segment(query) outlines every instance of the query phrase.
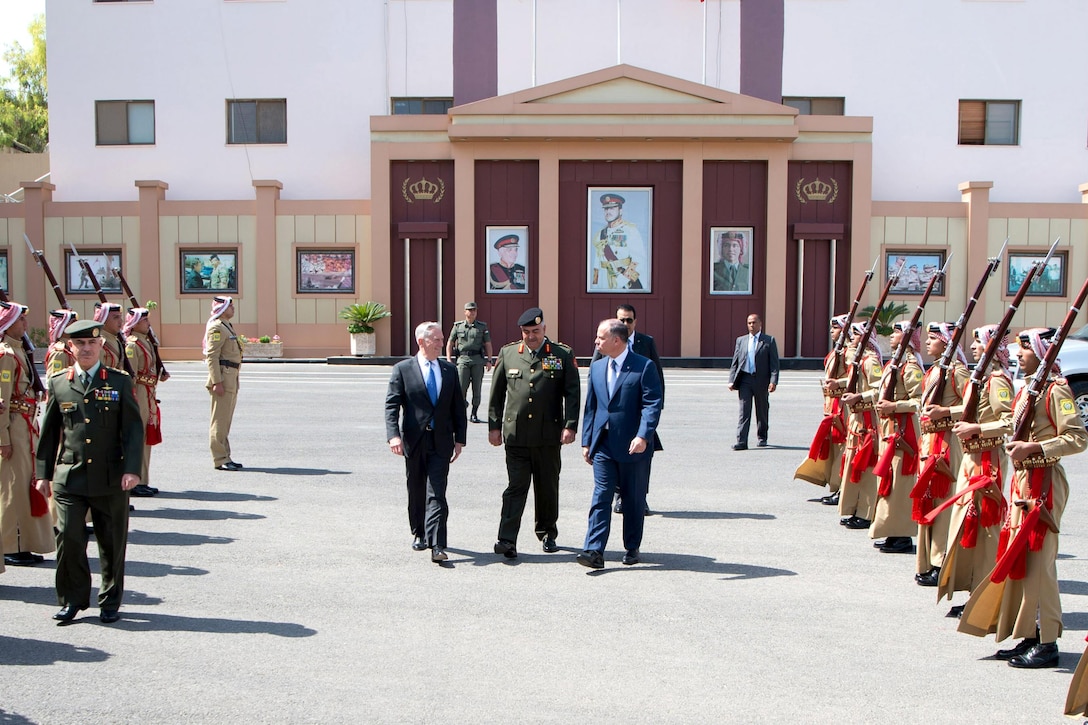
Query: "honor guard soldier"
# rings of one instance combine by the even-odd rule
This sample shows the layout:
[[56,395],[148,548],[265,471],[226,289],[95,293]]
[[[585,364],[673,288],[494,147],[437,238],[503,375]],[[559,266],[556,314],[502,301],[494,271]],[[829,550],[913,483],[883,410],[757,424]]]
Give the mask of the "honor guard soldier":
[[203,351],[208,371],[207,388],[211,396],[211,409],[209,434],[210,448],[215,468],[219,470],[237,471],[243,468],[242,464],[232,461],[229,437],[239,387],[239,376],[243,353],[242,343],[230,323],[235,311],[232,298],[228,296],[215,296],[204,336]]
[[49,340],[50,344],[47,350],[45,363],[46,377],[65,370],[75,362],[75,358],[67,346],[67,337],[64,331],[71,324],[79,319],[78,314],[73,310],[62,308],[50,311],[49,328]]
[[491,290],[503,290],[510,291],[526,289],[526,274],[525,267],[517,262],[520,246],[520,237],[515,234],[510,234],[497,239],[493,245],[499,254],[499,262],[492,263],[489,268],[489,282]]
[[101,336],[103,340],[101,363],[106,366],[124,370],[124,346],[119,337],[123,323],[120,304],[108,303],[95,303],[94,321],[102,323]]
[[546,338],[542,311],[535,307],[528,310],[518,319],[523,340],[505,345],[500,351],[493,372],[489,404],[489,442],[494,446],[505,444],[508,484],[503,494],[502,512],[494,552],[510,559],[517,558],[516,544],[530,483],[534,486],[535,532],[545,552],[557,552],[558,485],[561,466],[561,447],[574,441],[579,418],[580,380],[574,355],[568,346]]
[[459,382],[463,397],[467,397],[467,390],[471,382],[472,388],[471,415],[469,421],[473,423],[483,423],[478,417],[484,371],[490,371],[494,360],[489,330],[486,323],[477,320],[477,303],[469,302],[464,305],[465,320],[454,323],[446,347],[446,361],[453,362],[455,352]]
[[66,329],[77,362],[66,371],[49,377],[48,399],[42,420],[40,441],[36,456],[37,490],[47,496],[53,488],[58,518],[56,577],[57,599],[62,608],[52,617],[62,624],[72,621],[90,603],[91,576],[86,549],[85,516],[90,513],[98,546],[101,577],[98,599],[102,623],[116,622],[123,595],[125,558],[127,544],[129,491],[140,483],[144,430],[130,375],[100,363],[102,323],[80,320]]
[[[149,465],[152,447],[162,441],[159,403],[156,397],[161,367],[156,348],[151,342],[148,335],[150,330],[149,309],[141,308],[129,308],[122,330],[126,340],[126,353],[135,376],[135,392],[145,430],[145,440],[141,483],[131,491],[131,495],[141,497],[155,496],[160,490],[149,485]],[[161,379],[165,380],[170,376],[162,369]]]

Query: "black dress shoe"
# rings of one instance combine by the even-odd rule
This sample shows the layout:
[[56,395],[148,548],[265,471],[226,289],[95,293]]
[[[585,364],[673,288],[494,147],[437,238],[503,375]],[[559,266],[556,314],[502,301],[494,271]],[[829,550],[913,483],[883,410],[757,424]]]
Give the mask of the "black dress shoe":
[[644,516],[650,516],[654,515],[654,513],[647,505],[644,510]]
[[158,494],[160,490],[159,488],[150,486],[145,486],[154,494]]
[[579,564],[586,567],[596,569],[601,569],[605,566],[602,553],[598,551],[593,551],[587,550],[578,554],[576,559]]
[[108,624],[116,622],[120,620],[120,616],[118,610],[105,609],[100,610],[100,621],[103,623]]
[[835,493],[825,496],[819,499],[821,504],[832,506],[838,506],[840,496],[839,492],[835,492]]
[[547,534],[542,541],[542,548],[545,553],[553,553],[558,551],[558,547],[556,543],[555,538]]
[[216,470],[229,471],[237,471],[242,469],[242,466],[238,465],[231,461],[226,461],[228,462],[215,466]]
[[509,541],[500,539],[495,542],[493,549],[495,554],[499,554],[508,559],[513,559],[517,558],[517,554],[515,544]]
[[965,607],[965,605],[956,605],[951,607],[949,611],[946,615],[947,618],[961,618]]
[[621,514],[623,513],[622,499],[617,497],[613,509],[614,513]]
[[899,554],[908,554],[914,551],[913,541],[911,537],[888,537],[883,546],[879,548],[882,553]]
[[1024,655],[1039,644],[1038,635],[1035,637],[1022,639],[1014,648],[999,650],[994,655],[995,659],[1002,660],[1010,660],[1014,657]]
[[481,420],[474,414],[475,415],[470,416],[469,421],[471,423],[478,424],[484,422]]
[[927,572],[916,576],[915,578],[917,583],[921,586],[930,587],[937,587],[939,583],[940,567],[933,567]]
[[33,566],[44,561],[44,557],[28,552],[16,552],[18,553],[4,555],[4,561],[6,565],[15,566]]
[[765,440],[759,440],[757,443],[757,447],[761,448],[768,447],[768,442]]
[[232,466],[237,470],[241,470],[245,467],[241,464],[232,460],[231,460],[227,463]]
[[130,495],[138,497],[150,497],[154,496],[156,492],[149,487],[143,484],[139,484],[130,490]]
[[867,529],[871,526],[871,521],[867,519],[861,518],[856,516],[852,516],[843,523],[844,526],[850,529],[860,530]]
[[414,551],[422,551],[427,549],[428,547],[427,543],[419,536],[415,536],[411,546]]
[[53,619],[62,622],[70,622],[77,616],[80,611],[85,610],[87,606],[66,605],[52,616]]
[[622,559],[622,564],[627,565],[632,565],[640,563],[640,552],[637,548],[626,552]]
[[883,547],[886,543],[887,539],[877,539],[873,541],[873,547],[879,549]]
[[1039,643],[1035,645],[1026,653],[1012,657],[1008,661],[1009,666],[1016,668],[1031,669],[1049,668],[1058,666],[1060,656],[1056,642],[1050,643]]
[[448,558],[448,556],[442,547],[436,547],[432,549],[431,558],[432,562],[437,563],[445,562]]
[[737,443],[732,446],[732,449],[736,451],[747,450],[748,446],[744,444]]

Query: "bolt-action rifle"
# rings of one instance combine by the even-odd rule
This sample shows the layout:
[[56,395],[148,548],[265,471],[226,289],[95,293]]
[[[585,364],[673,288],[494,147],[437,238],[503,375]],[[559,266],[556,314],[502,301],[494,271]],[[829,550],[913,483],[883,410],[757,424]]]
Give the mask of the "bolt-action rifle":
[[48,262],[41,250],[36,250],[30,241],[28,236],[24,233],[24,240],[30,253],[35,260],[38,266],[42,269],[58,300],[60,307],[64,309],[72,309],[69,304],[63,291],[52,271]]
[[[162,376],[166,371],[159,355],[159,341],[154,331],[151,327],[149,322],[148,334],[148,338],[152,346],[155,355],[157,375]],[[132,307],[140,307],[132,289],[129,285],[120,268],[114,267],[113,271],[118,278],[125,293],[128,297]]]
[[845,392],[849,394],[857,393],[859,382],[861,362],[876,323],[876,319],[884,305],[891,288],[897,283],[905,265],[905,260],[900,262],[894,273],[890,275],[882,291],[879,299],[864,329],[850,364]]
[[[28,377],[32,387],[37,394],[44,394],[45,388],[37,371],[34,361],[33,354],[35,347],[30,339],[28,334],[24,331],[21,341],[29,363]],[[0,287],[0,301],[7,303],[11,303],[6,291]]]
[[[90,264],[83,256],[79,254],[73,243],[68,243],[72,251],[76,257],[81,268],[88,278],[96,292],[99,299],[102,304],[107,304],[109,301]],[[127,356],[125,349],[125,341],[123,333],[119,333],[118,337],[121,343],[120,355],[123,368],[129,375],[135,378],[135,373]]]

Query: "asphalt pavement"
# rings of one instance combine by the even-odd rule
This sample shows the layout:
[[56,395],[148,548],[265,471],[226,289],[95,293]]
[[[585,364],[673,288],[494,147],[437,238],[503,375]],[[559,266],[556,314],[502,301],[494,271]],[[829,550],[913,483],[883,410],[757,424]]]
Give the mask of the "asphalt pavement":
[[1088,543],[1087,454],[1065,460],[1073,493],[1063,521],[1059,567],[1065,627],[1058,670],[1020,671],[992,658],[996,642],[957,633],[946,602],[914,582],[914,556],[879,554],[864,533],[838,527],[835,509],[813,502],[823,491],[793,478],[821,415],[819,372],[786,372],[771,399],[770,448],[733,452],[737,407],[725,370],[666,370],[666,405],[660,430],[665,449],[654,460],[641,565],[621,566],[620,517],[616,516],[605,569],[593,572],[574,563],[585,533],[593,477],[576,444],[564,448],[557,554],[544,554],[534,535],[530,496],[514,563],[492,553],[506,478],[503,451],[488,445],[486,425],[470,425],[468,446],[450,471],[449,561],[440,567],[410,548],[403,463],[387,450],[383,418],[388,366],[329,367],[321,364],[246,364],[231,441],[241,472],[214,471],[207,445],[208,398],[200,363],[171,363],[172,379],[160,386],[166,440],[153,454],[151,483],[163,491],[154,499],[134,499],[122,621],[105,626],[93,607],[68,626],[56,627],[52,556],[35,568],[10,567],[0,577],[0,723],[700,723],[705,722],[1058,723],[1088,627]]

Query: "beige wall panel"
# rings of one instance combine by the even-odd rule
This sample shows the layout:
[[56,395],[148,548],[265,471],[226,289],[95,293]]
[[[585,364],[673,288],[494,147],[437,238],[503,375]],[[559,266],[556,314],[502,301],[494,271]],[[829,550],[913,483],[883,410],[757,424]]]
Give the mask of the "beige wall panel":
[[179,324],[181,320],[181,309],[178,297],[178,268],[179,218],[175,216],[161,216],[159,220],[159,255],[161,262],[161,272],[159,287],[159,300],[160,306],[158,311],[162,324]]
[[335,242],[342,244],[352,244],[357,241],[356,234],[356,217],[352,215],[336,215],[335,220]]
[[122,221],[123,217],[101,217],[101,233],[102,237],[101,242],[106,244],[125,243],[130,241],[136,243],[139,239],[126,240],[123,235]]
[[[931,322],[949,321],[954,322],[958,315],[958,310],[954,317],[949,317],[949,310],[957,305],[942,300],[932,299],[927,303],[922,323],[925,325]],[[913,315],[916,304],[912,305],[908,300],[908,303],[912,308],[909,314],[904,316],[904,320],[909,320],[910,315]],[[923,346],[925,339],[925,329],[923,326]]]
[[51,247],[55,245],[59,245],[63,240],[64,234],[64,222],[63,218],[57,217],[47,217],[44,221],[44,227],[45,243],[46,247]]
[[211,244],[218,243],[219,239],[218,217],[211,215],[199,215],[198,220],[197,240],[201,243],[209,243]]
[[1022,245],[1026,243],[1030,243],[1029,235],[1028,220],[1025,218],[1007,218],[1007,235],[1010,240],[1010,245],[1017,244]]
[[315,228],[314,233],[314,241],[320,244],[329,244],[335,242],[336,226],[336,221],[334,216],[330,215],[320,215],[314,217]]
[[179,242],[186,245],[198,243],[199,239],[199,220],[197,216],[178,216],[178,232]]
[[945,217],[926,217],[926,233],[927,243],[941,245],[949,243],[949,219]]
[[9,238],[9,232],[8,230],[9,226],[13,220],[5,219],[0,219],[0,245],[7,245]]
[[127,216],[119,218],[120,232],[119,238],[123,240],[126,245],[131,244],[139,245],[141,243],[140,230],[140,218]]
[[902,217],[885,217],[884,240],[885,244],[900,244],[906,242],[906,218]]
[[276,240],[277,246],[285,245],[289,246],[295,242],[295,235],[294,216],[277,215],[276,220]]
[[278,242],[275,251],[277,272],[281,293],[277,295],[277,319],[280,323],[293,324],[301,321],[297,315],[297,300],[291,293],[295,291],[294,270],[294,248],[289,244]]
[[304,324],[313,324],[317,321],[316,310],[316,300],[300,298],[296,300],[296,322]]
[[313,243],[315,240],[315,217],[312,215],[295,215],[295,243]]
[[179,243],[179,218],[175,216],[162,216],[159,220],[160,253],[165,254],[168,249],[172,249],[173,245]]
[[340,300],[329,298],[319,298],[316,302],[316,319],[319,324],[333,324],[338,322],[337,311],[347,304],[339,304]]
[[1053,241],[1055,235],[1051,234],[1049,219],[1043,218],[1028,218],[1028,225],[1029,243],[1048,247]]
[[217,241],[221,244],[233,244],[239,242],[238,231],[238,217],[231,215],[217,217],[218,230],[217,235]]
[[948,218],[946,228],[947,240],[949,244],[955,244],[962,245],[966,243],[967,235],[967,220],[964,218]]
[[197,298],[184,298],[179,301],[180,313],[180,318],[179,322],[182,324],[202,324],[206,323],[208,314],[210,314],[210,300],[208,303],[208,309],[202,311],[202,300]]
[[[102,217],[81,217],[83,228],[83,244],[88,245],[99,245],[103,244],[103,238]],[[118,240],[110,240],[111,244],[120,242],[119,238]]]
[[256,241],[256,216],[237,216],[238,234],[238,243],[244,246],[246,250],[255,249]]
[[[1065,317],[1069,311],[1072,300],[1068,302],[1050,302],[1046,304],[1046,325],[1057,327],[1064,321]],[[1074,281],[1075,287],[1070,290],[1070,296],[1075,295],[1083,283],[1083,279]],[[1075,331],[1083,325],[1083,317],[1078,316],[1078,319],[1075,321],[1071,331]]]
[[355,216],[356,223],[357,253],[356,275],[357,279],[357,300],[369,300],[373,298],[373,291],[371,285],[371,276],[369,272],[370,262],[372,258],[372,239],[371,216]]
[[908,244],[915,245],[928,243],[926,218],[922,217],[907,217],[905,221],[905,240]]
[[84,242],[83,236],[84,230],[83,231],[82,217],[63,217],[63,241],[66,246],[70,243],[77,245],[77,247]]
[[870,248],[877,249],[885,242],[885,217],[871,217],[870,230]]
[[1051,244],[1055,238],[1061,237],[1061,241],[1060,246],[1064,247],[1071,243],[1070,228],[1071,230],[1071,220],[1067,218],[1053,218],[1049,220],[1049,231],[1048,240]]

